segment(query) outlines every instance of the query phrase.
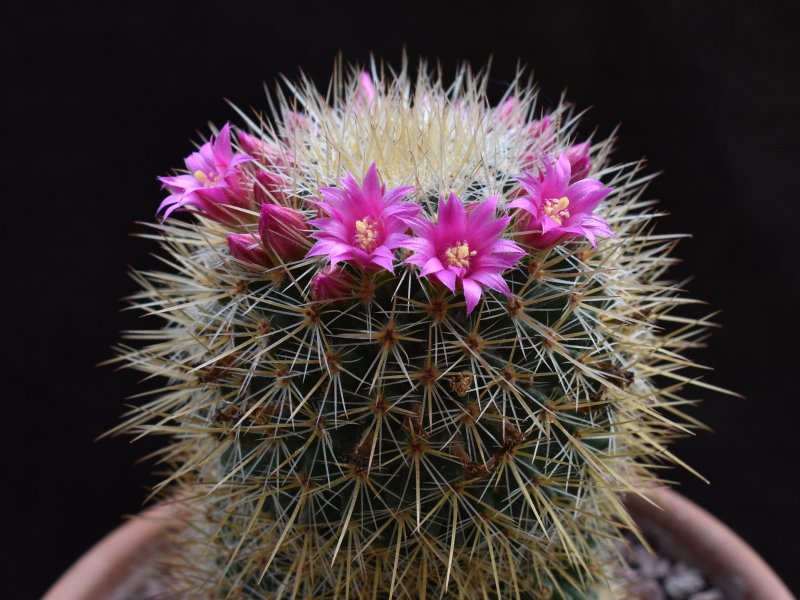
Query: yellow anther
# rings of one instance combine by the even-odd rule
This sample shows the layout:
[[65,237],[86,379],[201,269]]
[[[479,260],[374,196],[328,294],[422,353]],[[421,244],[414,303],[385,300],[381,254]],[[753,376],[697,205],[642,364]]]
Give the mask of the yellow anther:
[[445,258],[450,266],[465,268],[469,267],[469,261],[470,257],[474,257],[477,253],[476,251],[470,251],[468,243],[463,242],[448,248],[445,252]]
[[201,170],[196,170],[193,174],[194,177],[206,187],[210,186],[214,184],[218,178],[217,173],[213,172],[206,173]]
[[545,201],[544,213],[559,225],[562,225],[563,219],[571,217],[568,209],[569,203],[569,199],[565,196],[558,199],[549,199]]
[[366,217],[362,220],[355,221],[356,233],[354,239],[354,243],[366,252],[371,252],[378,244],[378,230],[377,223],[370,217]]

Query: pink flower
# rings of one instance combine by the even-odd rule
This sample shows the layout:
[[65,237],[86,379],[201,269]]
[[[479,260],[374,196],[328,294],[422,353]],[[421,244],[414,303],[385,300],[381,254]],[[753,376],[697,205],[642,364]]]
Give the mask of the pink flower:
[[340,300],[352,294],[355,284],[355,280],[352,275],[340,266],[327,266],[313,277],[310,285],[312,297],[318,301],[333,301]]
[[259,220],[259,232],[262,242],[278,257],[284,261],[292,261],[303,257],[308,249],[307,236],[307,226],[302,214],[290,208],[273,204],[263,203]]
[[346,261],[368,269],[386,269],[393,273],[394,252],[408,237],[406,233],[408,227],[406,220],[417,215],[421,208],[414,203],[400,201],[413,190],[413,186],[399,187],[386,191],[380,182],[374,162],[365,175],[361,187],[349,172],[341,181],[343,188],[325,187],[320,190],[324,199],[314,203],[327,215],[309,222],[319,230],[311,234],[317,241],[306,256],[326,256],[331,266]]
[[243,262],[268,268],[272,266],[272,262],[264,249],[259,236],[250,234],[229,234],[227,240],[230,254],[235,258]]
[[545,162],[545,174],[538,176],[526,174],[518,180],[527,194],[514,200],[508,204],[508,208],[520,208],[528,214],[517,223],[517,230],[524,232],[522,240],[533,247],[540,248],[549,247],[567,239],[572,239],[580,236],[585,237],[596,247],[596,236],[607,237],[615,237],[606,221],[592,213],[599,204],[612,190],[599,181],[592,179],[584,179],[571,183],[571,167],[569,157],[562,153],[555,162],[549,160]]
[[225,207],[252,208],[252,199],[242,184],[241,164],[253,160],[249,155],[242,153],[233,153],[230,136],[230,124],[225,124],[217,137],[202,145],[199,151],[191,153],[184,161],[189,174],[158,178],[171,193],[159,206],[158,212],[164,211],[163,219],[168,218],[173,211],[188,206],[192,206],[210,218],[220,221],[236,221],[239,215]]
[[497,201],[496,196],[465,208],[458,197],[452,194],[447,203],[440,197],[437,222],[419,218],[410,220],[411,227],[418,237],[408,239],[402,245],[415,253],[405,261],[420,268],[420,276],[434,277],[454,293],[459,286],[463,289],[469,315],[475,307],[482,294],[483,285],[508,296],[512,295],[501,272],[514,266],[525,253],[516,243],[500,237],[511,219],[507,216],[494,218]]

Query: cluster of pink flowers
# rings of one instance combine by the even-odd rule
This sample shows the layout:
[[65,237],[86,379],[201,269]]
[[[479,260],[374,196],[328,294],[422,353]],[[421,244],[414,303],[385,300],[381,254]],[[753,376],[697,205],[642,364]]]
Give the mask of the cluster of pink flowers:
[[[437,214],[430,218],[422,215],[421,205],[408,200],[415,189],[413,185],[387,189],[381,182],[375,162],[368,169],[360,183],[350,172],[341,181],[341,187],[321,187],[319,199],[306,201],[316,208],[317,218],[307,219],[303,213],[288,206],[287,184],[280,170],[269,168],[292,157],[279,157],[275,149],[247,134],[239,133],[239,146],[244,152],[234,152],[228,124],[216,136],[184,160],[189,174],[159,178],[170,193],[158,209],[166,219],[176,210],[190,208],[233,228],[258,216],[258,233],[235,232],[228,235],[229,252],[245,269],[256,271],[318,256],[325,263],[311,280],[311,294],[318,300],[337,300],[351,293],[356,280],[344,265],[363,271],[394,271],[398,249],[410,251],[403,263],[417,267],[419,276],[464,296],[468,315],[477,306],[485,287],[511,297],[504,274],[528,253],[523,246],[541,250],[578,238],[585,238],[595,247],[597,237],[614,237],[608,223],[593,211],[612,189],[589,177],[589,143],[575,145],[556,157],[542,152],[538,162],[544,166],[537,174],[526,172],[517,179],[520,187],[498,217],[498,196],[466,204],[454,194],[439,200]],[[530,125],[532,135],[547,136],[551,125],[543,119]],[[362,82],[360,94],[365,102],[373,101],[375,90]],[[514,106],[508,103],[499,107],[499,118],[512,118]]]

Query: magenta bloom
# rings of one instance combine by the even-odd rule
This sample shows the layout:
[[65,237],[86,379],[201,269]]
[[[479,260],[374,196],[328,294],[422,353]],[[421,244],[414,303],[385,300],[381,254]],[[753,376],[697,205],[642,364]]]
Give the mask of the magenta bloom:
[[525,243],[537,248],[549,247],[564,240],[581,236],[586,237],[596,248],[596,237],[615,237],[606,221],[592,212],[612,190],[599,181],[592,179],[584,179],[571,183],[571,169],[570,158],[565,154],[561,154],[555,162],[546,161],[544,174],[537,177],[527,173],[518,180],[528,195],[517,198],[508,204],[508,208],[520,208],[528,214],[518,222],[517,228],[524,233],[522,238]]
[[235,220],[235,215],[224,207],[230,205],[243,208],[252,208],[250,197],[241,182],[241,164],[253,160],[248,154],[233,153],[230,136],[230,124],[225,124],[217,137],[202,145],[199,151],[191,153],[184,161],[189,174],[158,178],[171,193],[159,206],[158,212],[164,211],[163,219],[168,218],[173,211],[188,206],[193,206],[210,218],[220,221]]
[[411,227],[418,237],[410,238],[401,245],[415,252],[405,261],[421,268],[420,276],[434,277],[454,293],[459,286],[463,289],[469,315],[475,307],[482,294],[483,285],[508,296],[512,295],[501,272],[514,266],[525,253],[517,244],[501,237],[511,217],[494,218],[497,201],[496,196],[465,208],[458,197],[452,193],[447,203],[440,197],[437,222],[419,218],[410,220]]
[[399,187],[386,191],[380,182],[374,162],[365,175],[361,187],[350,173],[341,180],[343,188],[325,187],[320,189],[324,199],[314,203],[327,215],[309,222],[319,230],[311,234],[317,241],[306,256],[326,256],[331,266],[346,261],[368,269],[386,269],[393,273],[394,252],[407,238],[407,220],[419,213],[420,207],[413,203],[400,200],[415,188],[411,186]]

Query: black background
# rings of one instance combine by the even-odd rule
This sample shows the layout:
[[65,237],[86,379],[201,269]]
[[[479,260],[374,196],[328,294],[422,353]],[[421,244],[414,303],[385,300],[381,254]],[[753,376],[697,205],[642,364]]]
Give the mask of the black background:
[[162,195],[154,178],[178,165],[208,121],[237,120],[223,97],[243,106],[266,106],[262,86],[281,72],[295,77],[301,68],[323,86],[339,50],[347,60],[366,61],[371,50],[398,65],[404,44],[414,62],[421,56],[440,58],[448,73],[461,58],[480,66],[493,54],[493,93],[498,94],[513,75],[518,58],[534,69],[545,104],[554,105],[563,90],[579,108],[591,107],[584,132],[607,134],[621,122],[618,160],[647,157],[652,170],[665,170],[650,190],[668,212],[660,230],[694,233],[677,251],[684,260],[675,277],[695,276],[688,289],[721,312],[711,346],[694,357],[716,368],[707,380],[743,393],[747,401],[700,392],[705,402],[694,412],[716,431],[677,443],[677,452],[713,482],[709,487],[684,472],[674,472],[683,492],[732,526],[766,558],[794,590],[800,589],[800,522],[796,487],[800,416],[798,390],[798,204],[799,16],[797,3],[540,2],[442,5],[231,2],[197,2],[28,4],[2,8],[3,121],[2,232],[5,250],[2,338],[2,521],[6,576],[0,586],[9,598],[36,597],[77,557],[128,513],[138,511],[151,480],[151,465],[134,465],[154,444],[92,439],[118,422],[125,397],[137,391],[136,376],[93,366],[107,357],[120,329],[134,325],[135,316],[120,312],[120,298],[135,290],[125,270],[152,264],[150,244],[130,237],[137,220],[150,220]]

